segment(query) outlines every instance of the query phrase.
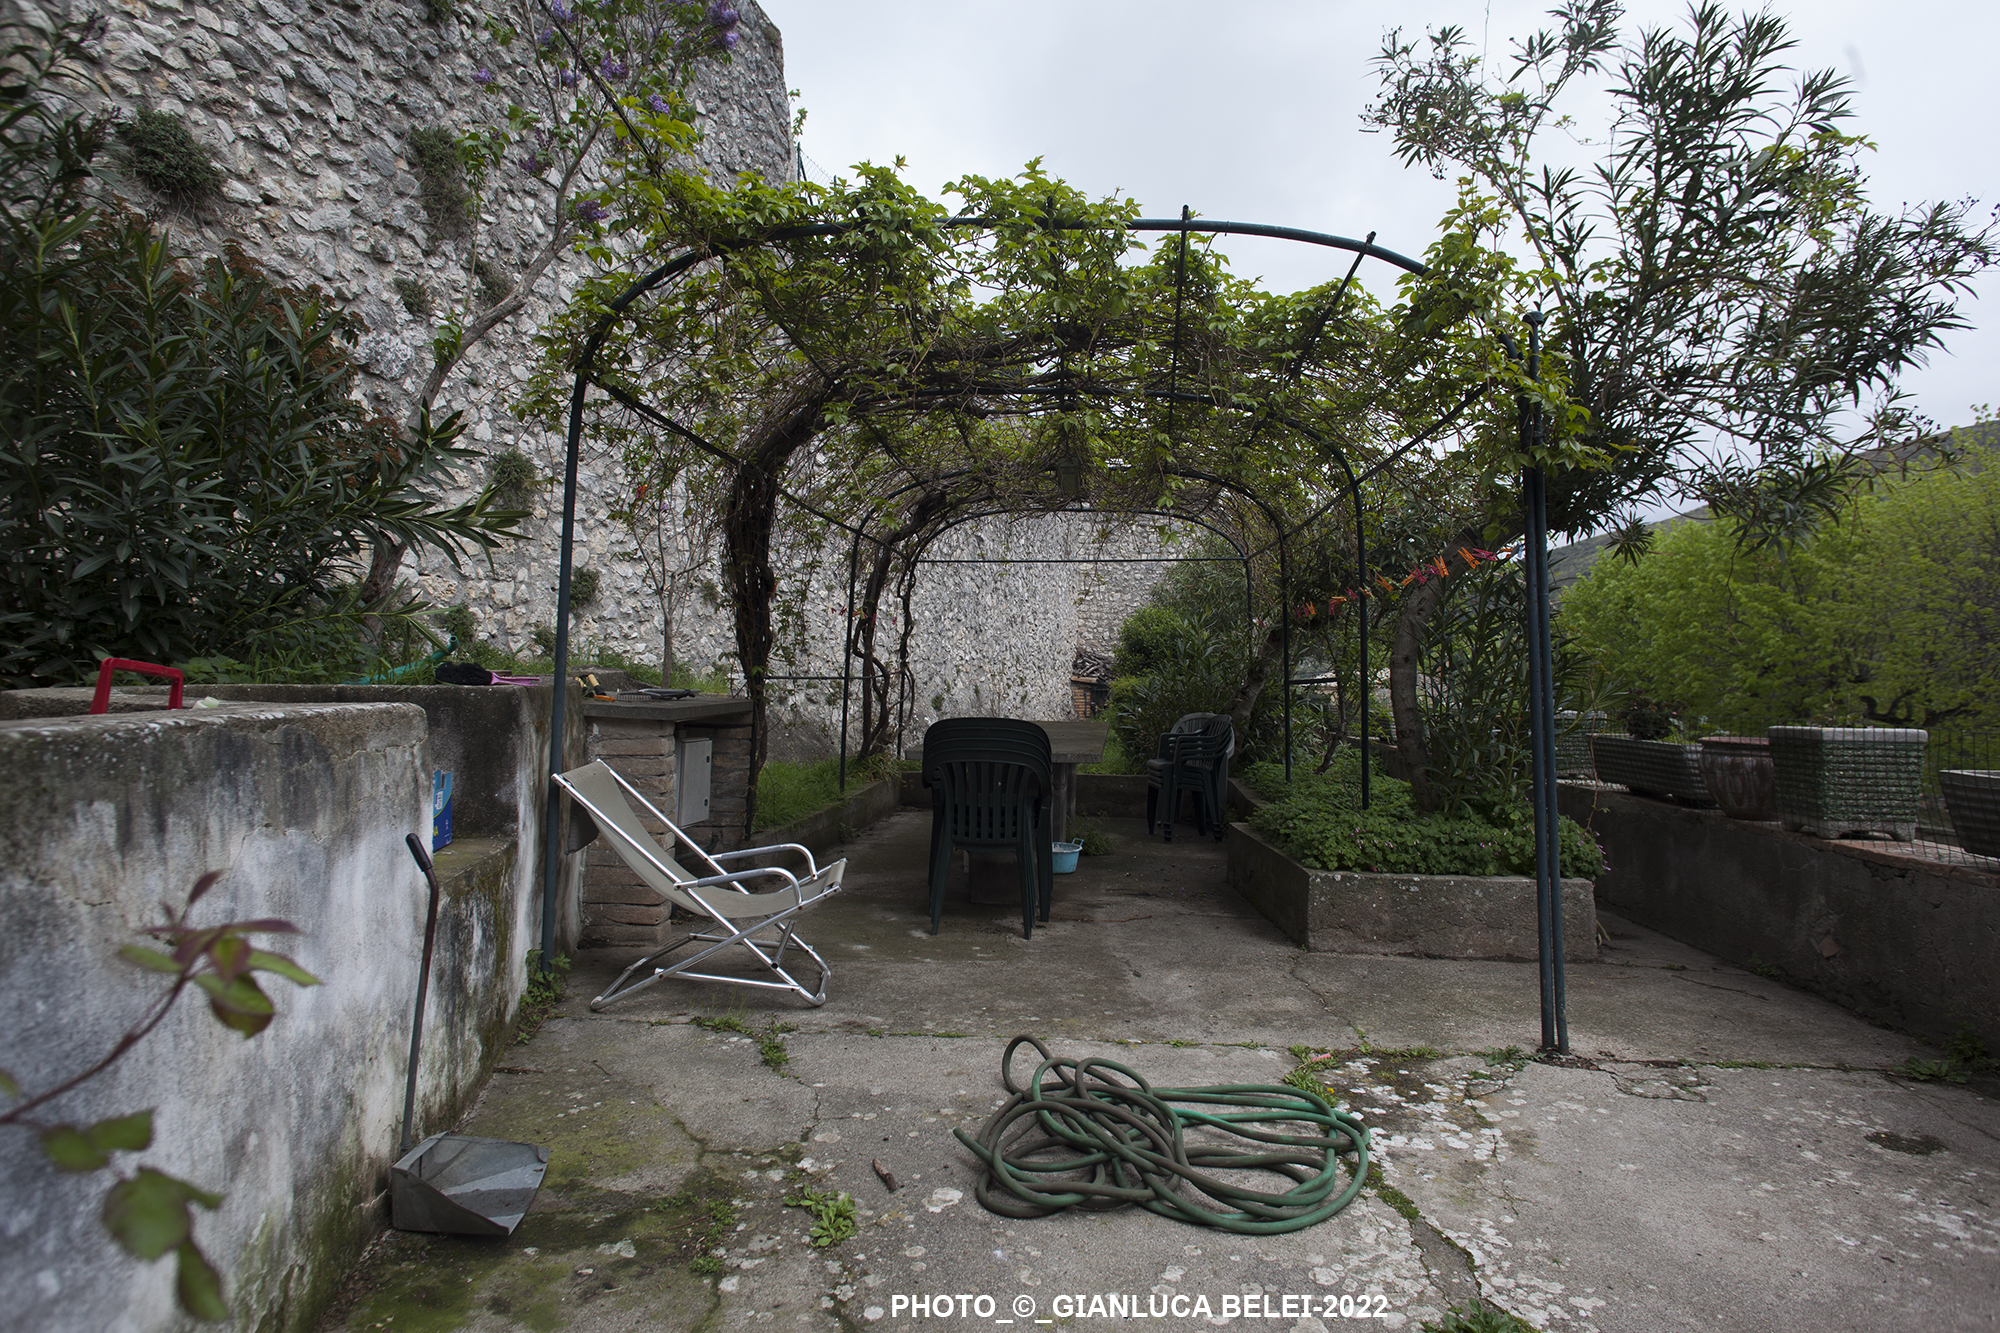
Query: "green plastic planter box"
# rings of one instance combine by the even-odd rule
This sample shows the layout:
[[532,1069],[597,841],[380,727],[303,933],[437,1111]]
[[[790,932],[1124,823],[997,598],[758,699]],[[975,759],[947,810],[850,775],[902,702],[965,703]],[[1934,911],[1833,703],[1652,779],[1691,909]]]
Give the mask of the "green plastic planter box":
[[1715,804],[1700,774],[1699,745],[1599,733],[1588,738],[1595,772],[1600,782],[1623,785],[1635,794],[1677,799],[1685,804],[1706,807]]
[[1786,828],[1830,839],[1882,832],[1900,841],[1914,841],[1917,828],[1927,731],[1919,729],[1776,726],[1769,728],[1778,816]]

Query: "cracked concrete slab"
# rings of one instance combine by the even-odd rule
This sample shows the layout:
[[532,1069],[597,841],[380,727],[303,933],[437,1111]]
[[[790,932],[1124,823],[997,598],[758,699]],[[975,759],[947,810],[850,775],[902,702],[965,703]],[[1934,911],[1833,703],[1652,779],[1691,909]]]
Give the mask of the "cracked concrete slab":
[[[1022,941],[1010,864],[956,871],[939,936],[928,933],[926,814],[902,812],[837,851],[851,859],[846,891],[810,913],[801,929],[835,965],[828,1005],[815,1011],[769,993],[669,980],[594,1016],[584,1004],[631,956],[615,950],[580,959],[566,1002],[488,1087],[464,1129],[551,1145],[551,1184],[514,1238],[498,1244],[392,1234],[371,1257],[328,1329],[1034,1328],[1033,1318],[1090,1325],[1095,1310],[1207,1307],[1162,1327],[1243,1326],[1323,1333],[1367,1308],[1383,1327],[1415,1329],[1474,1294],[1543,1329],[1649,1332],[1662,1329],[2000,1329],[2000,1108],[1991,1085],[1914,1084],[1891,1073],[1936,1051],[1809,996],[1610,917],[1602,961],[1568,967],[1573,1060],[1539,1063],[1537,974],[1531,964],[1304,954],[1228,891],[1217,844],[1148,840],[1137,821],[1112,821],[1113,852],[1058,880],[1053,921]],[[975,1160],[950,1131],[973,1132],[1005,1095],[998,1069],[1005,1040],[1026,1031],[1066,1056],[1105,1055],[1169,1086],[1278,1082],[1307,1054],[1320,1087],[1371,1126],[1379,1174],[1346,1212],[1292,1235],[1241,1238],[1128,1209],[1020,1220],[987,1213],[974,1198]],[[853,1236],[817,1246],[805,1191],[854,1201]],[[913,1316],[912,1299],[966,1296],[950,1318]],[[786,1059],[774,1070],[761,1054],[775,1040]]]

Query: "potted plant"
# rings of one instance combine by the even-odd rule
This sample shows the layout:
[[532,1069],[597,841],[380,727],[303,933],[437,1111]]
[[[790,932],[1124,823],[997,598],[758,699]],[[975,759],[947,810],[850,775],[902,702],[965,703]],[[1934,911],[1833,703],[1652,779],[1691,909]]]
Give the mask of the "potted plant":
[[1775,821],[1777,817],[1774,771],[1768,738],[1762,737],[1717,735],[1705,738],[1700,744],[1699,767],[1705,785],[1725,815],[1743,820]]
[[1673,708],[1636,695],[1623,715],[1628,735],[1597,734],[1589,737],[1593,766],[1599,781],[1622,785],[1637,794],[1676,799],[1688,804],[1708,807],[1714,803],[1701,777],[1698,745],[1667,740],[1676,725]]
[[1883,832],[1900,841],[1914,841],[1920,805],[1922,769],[1927,733],[1920,729],[1849,727],[1775,726],[1768,729],[1778,816],[1787,828],[1829,838]]
[[1978,855],[2000,858],[2000,770],[1945,770],[1940,773],[1940,780],[1951,822],[1963,848]]

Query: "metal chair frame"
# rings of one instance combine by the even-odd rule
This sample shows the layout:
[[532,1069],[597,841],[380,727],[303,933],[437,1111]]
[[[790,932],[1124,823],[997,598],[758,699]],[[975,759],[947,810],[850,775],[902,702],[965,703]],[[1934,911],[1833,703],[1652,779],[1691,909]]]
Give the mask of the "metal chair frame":
[[[819,867],[809,849],[799,844],[783,844],[716,853],[707,852],[611,767],[600,760],[552,778],[635,872],[673,904],[712,924],[709,929],[694,931],[646,955],[625,969],[588,1007],[595,1012],[671,976],[793,992],[815,1007],[824,1004],[831,967],[795,930],[795,916],[841,887],[846,860]],[[627,800],[611,801],[621,793],[659,820],[672,835],[674,848],[685,844],[714,874],[694,877],[639,824]],[[742,945],[776,980],[692,971],[693,966],[733,945]],[[777,866],[725,869],[722,862],[775,853],[796,853],[805,860],[805,878]],[[794,948],[809,957],[820,973],[817,988],[808,988],[784,967],[786,953]],[[708,946],[670,966],[657,966],[659,960],[693,942]],[[755,893],[744,885],[759,878],[782,880],[778,889]],[[627,985],[633,974],[650,967],[651,975]],[[759,932],[775,929],[775,938],[757,938]],[[602,785],[607,775],[617,786],[613,790]]]

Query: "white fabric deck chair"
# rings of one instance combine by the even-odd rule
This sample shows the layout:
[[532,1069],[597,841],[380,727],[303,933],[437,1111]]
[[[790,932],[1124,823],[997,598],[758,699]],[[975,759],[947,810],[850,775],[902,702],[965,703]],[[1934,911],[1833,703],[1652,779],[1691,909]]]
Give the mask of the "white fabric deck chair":
[[[636,873],[670,902],[701,919],[707,928],[691,933],[633,963],[588,1006],[595,1011],[672,975],[794,992],[816,1007],[824,1003],[830,968],[819,954],[796,935],[794,918],[803,909],[840,888],[846,864],[844,859],[819,868],[806,846],[789,844],[709,854],[601,760],[553,778],[578,807],[572,814],[586,817]],[[695,965],[735,944],[747,949],[775,980],[689,970]],[[804,859],[805,877],[774,867],[727,870],[719,863],[777,852],[793,852]],[[784,968],[786,953],[795,949],[812,960],[819,973],[817,989],[809,989]],[[673,839],[664,851],[635,815],[630,801],[636,801],[669,829]],[[672,854],[684,846],[709,873],[699,877],[683,867]],[[669,966],[658,960],[693,942],[707,946]],[[759,880],[778,881],[780,886],[757,892],[748,886]],[[589,830],[578,830],[569,843],[573,849],[590,838]],[[628,980],[643,970],[649,974],[628,984]]]

